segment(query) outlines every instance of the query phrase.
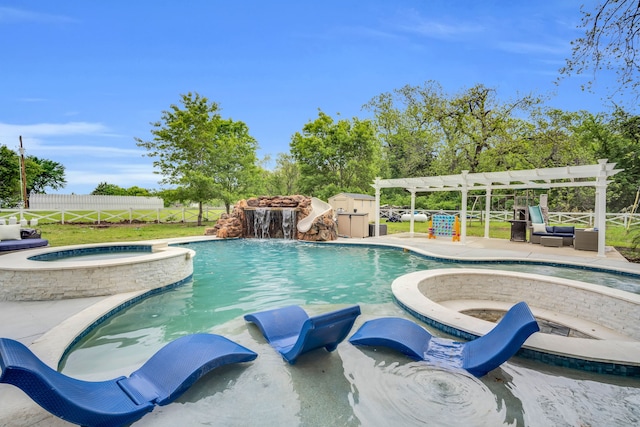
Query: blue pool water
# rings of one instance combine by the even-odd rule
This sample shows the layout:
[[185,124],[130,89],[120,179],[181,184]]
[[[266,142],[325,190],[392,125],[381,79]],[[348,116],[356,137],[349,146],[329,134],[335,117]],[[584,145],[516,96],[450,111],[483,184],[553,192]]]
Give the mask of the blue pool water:
[[418,270],[457,267],[492,268],[530,272],[580,280],[640,293],[640,279],[577,269],[521,264],[474,264],[437,261],[396,249],[342,245],[319,245],[293,241],[252,239],[246,240],[203,242],[186,245],[196,251],[192,284],[147,299],[121,312],[93,331],[77,348],[99,347],[101,342],[122,338],[122,346],[136,345],[140,327],[161,329],[164,343],[185,334],[203,331],[248,313],[291,304],[308,305],[349,304],[375,304],[392,301],[391,282],[399,276]]
[[[252,239],[194,243],[187,246],[196,251],[193,281],[176,289],[151,297],[120,312],[94,329],[73,350],[64,362],[63,371],[69,375],[90,378],[98,365],[106,379],[123,366],[135,367],[164,343],[188,333],[223,330],[224,334],[261,354],[245,376],[233,379],[239,383],[265,377],[272,388],[295,388],[300,404],[302,391],[296,387],[298,364],[291,368],[282,364],[258,335],[249,335],[250,330],[242,319],[242,314],[292,304],[321,307],[323,312],[338,304],[361,304],[369,315],[403,315],[392,302],[390,284],[399,275],[423,269],[464,267],[506,269],[570,278],[640,293],[640,279],[585,270],[521,264],[470,264],[435,261],[401,250],[343,245],[319,245],[293,241]],[[405,360],[399,365],[388,360],[399,360],[397,355],[368,353],[343,344],[337,351],[342,359],[340,368],[332,365],[322,368],[335,374],[320,379],[344,391],[344,397],[331,409],[341,421],[330,425],[420,425],[445,410],[446,415],[441,425],[587,425],[626,425],[640,422],[640,381],[563,371],[527,361],[505,364],[500,378],[469,379]],[[193,390],[199,396],[189,416],[209,410],[219,412],[232,403],[222,399],[204,383]],[[329,425],[309,420],[324,410],[313,405],[306,409],[302,403],[292,423],[287,412],[274,417],[274,425]],[[142,420],[140,425],[157,425],[162,419],[170,425],[172,411],[180,411],[169,405],[161,418]],[[209,425],[209,421],[193,418],[189,425]],[[316,381],[315,374],[307,372],[305,379]],[[286,379],[274,384],[281,370]],[[396,402],[387,408],[380,402],[389,400]],[[246,417],[238,425],[252,425]],[[206,408],[214,399],[217,408]],[[236,425],[228,420],[224,423],[210,425]],[[564,395],[562,390],[571,390],[571,396]],[[464,413],[452,418],[457,410]],[[537,415],[541,422],[532,422]]]

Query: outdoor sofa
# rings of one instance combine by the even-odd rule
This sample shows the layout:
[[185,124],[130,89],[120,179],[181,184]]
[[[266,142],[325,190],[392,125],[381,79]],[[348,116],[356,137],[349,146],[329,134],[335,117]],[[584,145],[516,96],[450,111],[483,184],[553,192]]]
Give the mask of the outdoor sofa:
[[558,237],[562,237],[563,246],[572,246],[575,233],[575,227],[571,226],[547,226],[543,224],[538,224],[534,223],[530,228],[530,242],[536,244],[541,244],[540,238],[544,236]]
[[39,232],[33,229],[21,229],[19,224],[12,224],[10,225],[0,225],[0,252],[6,252],[41,247],[48,246],[48,240],[42,239]]

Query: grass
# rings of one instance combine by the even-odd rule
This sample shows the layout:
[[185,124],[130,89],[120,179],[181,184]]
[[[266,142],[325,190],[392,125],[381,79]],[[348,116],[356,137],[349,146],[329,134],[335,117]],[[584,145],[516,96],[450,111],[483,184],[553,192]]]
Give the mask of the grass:
[[107,242],[127,242],[177,237],[200,236],[204,235],[205,228],[214,226],[215,222],[203,222],[203,226],[198,226],[194,223],[166,223],[158,224],[154,223],[114,224],[104,224],[99,225],[87,224],[43,224],[36,227],[42,232],[42,237],[48,239],[51,246],[61,246]]
[[[622,226],[608,225],[606,231],[606,245],[618,248],[633,248],[633,240],[634,236],[638,235],[638,230],[627,230]],[[492,221],[490,224],[489,237],[491,238],[510,239],[511,231],[511,224],[507,222]],[[476,236],[480,237],[484,236],[484,223],[477,221],[472,221],[467,223],[467,236]],[[386,223],[388,232],[390,234],[405,232],[409,231],[409,222],[401,222],[399,223]],[[428,233],[428,222],[414,222],[414,232],[419,233]],[[584,224],[573,224],[577,228],[585,228]],[[567,226],[572,224],[563,224]]]
[[[199,236],[204,235],[204,229],[215,225],[215,221],[208,221],[199,226],[194,223],[138,223],[130,224],[126,223],[108,224],[61,224],[57,223],[43,224],[38,226],[42,233],[43,237],[49,240],[51,246],[62,246],[80,244],[121,241],[135,241],[176,237]],[[637,231],[628,231],[622,226],[607,226],[606,245],[621,248],[633,248],[633,236],[637,235]],[[490,222],[490,238],[510,239],[510,222]],[[477,221],[467,222],[467,236],[484,236],[484,223]],[[409,223],[404,221],[399,223],[386,223],[388,234],[395,234],[409,231]],[[414,232],[428,234],[428,222],[415,222],[414,227]],[[584,227],[579,224],[575,227]]]

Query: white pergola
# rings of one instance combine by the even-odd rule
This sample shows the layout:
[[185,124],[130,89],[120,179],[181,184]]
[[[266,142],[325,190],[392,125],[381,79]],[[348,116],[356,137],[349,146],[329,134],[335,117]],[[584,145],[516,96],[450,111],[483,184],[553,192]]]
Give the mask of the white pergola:
[[[373,184],[376,202],[375,211],[375,234],[379,237],[380,213],[380,193],[382,188],[403,188],[411,193],[411,209],[410,234],[414,234],[414,223],[415,199],[416,193],[443,191],[460,191],[462,195],[460,218],[464,219],[467,215],[467,200],[468,192],[478,190],[486,192],[486,217],[484,237],[489,239],[489,214],[491,193],[493,189],[543,189],[567,187],[595,187],[595,225],[598,229],[598,256],[605,257],[605,234],[606,192],[607,185],[611,182],[607,179],[623,170],[614,168],[616,163],[608,163],[608,159],[600,159],[597,164],[590,165],[495,172],[473,173],[466,171],[456,175],[389,179],[376,178]],[[461,220],[460,244],[466,243],[466,220]]]

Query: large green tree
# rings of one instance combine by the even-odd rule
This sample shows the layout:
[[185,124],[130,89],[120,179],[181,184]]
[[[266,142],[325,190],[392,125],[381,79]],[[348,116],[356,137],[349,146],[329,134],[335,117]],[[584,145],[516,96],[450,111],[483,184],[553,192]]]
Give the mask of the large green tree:
[[[27,197],[32,193],[45,193],[48,187],[54,190],[64,188],[66,184],[65,174],[65,167],[61,164],[51,160],[38,158],[34,156],[27,156],[25,159],[25,170]],[[0,206],[13,207],[22,199],[20,183],[20,158],[18,154],[5,146],[0,146]],[[28,207],[28,199],[26,202]]]
[[369,120],[361,120],[357,118],[336,121],[328,115],[319,110],[318,118],[304,125],[302,132],[296,132],[292,137],[290,145],[292,155],[300,167],[300,188],[303,193],[318,196],[326,199],[335,193],[340,191],[369,192],[373,181],[380,169],[380,144],[377,138],[374,124]]
[[434,172],[443,173],[449,171],[469,170],[471,172],[480,172],[488,166],[484,158],[494,149],[503,144],[510,145],[513,141],[514,136],[520,128],[520,123],[517,119],[517,115],[530,111],[540,100],[530,95],[519,97],[514,100],[503,101],[498,98],[496,89],[491,88],[478,84],[450,98],[441,110],[437,112],[437,118],[442,132],[445,136],[440,153],[445,155],[438,155],[439,166]]
[[163,112],[160,120],[152,124],[153,139],[148,142],[136,137],[137,145],[146,148],[150,157],[156,158],[154,165],[163,177],[160,183],[176,186],[181,199],[199,203],[198,225],[202,223],[202,203],[215,199],[223,200],[228,213],[232,203],[247,193],[256,180],[257,174],[257,142],[249,133],[246,123],[221,118],[219,105],[196,93],[181,95],[181,106],[173,104],[169,110]]
[[3,144],[0,148],[0,207],[13,207],[21,199],[19,160],[18,155]]
[[486,156],[497,147],[513,146],[518,133],[522,131],[522,123],[517,116],[532,109],[540,100],[532,96],[524,96],[505,102],[497,98],[497,90],[478,84],[453,96],[445,94],[438,82],[430,81],[421,86],[406,86],[391,93],[385,93],[371,100],[365,107],[374,113],[374,119],[384,145],[384,157],[389,163],[389,171],[392,178],[458,173],[462,170],[479,171],[486,167]]
[[599,158],[606,158],[611,162],[616,163],[616,167],[624,170],[615,175],[607,191],[608,199],[608,209],[619,211],[628,211],[634,203],[636,193],[640,188],[640,116],[631,114],[621,109],[617,109],[606,119],[597,116],[598,121],[593,126],[589,135],[594,146],[595,155]]
[[25,164],[25,168],[27,176],[27,190],[29,195],[32,192],[43,194],[48,187],[54,190],[63,189],[66,185],[66,180],[64,176],[65,171],[65,167],[60,163],[46,159],[41,159],[34,156],[27,156]]
[[363,107],[374,114],[374,121],[384,148],[384,158],[388,169],[388,173],[392,178],[428,175],[431,171],[432,164],[438,154],[437,149],[438,143],[446,137],[442,132],[438,120],[447,101],[439,84],[433,81],[428,81],[422,86],[415,86],[407,85],[399,89],[376,96]]
[[276,167],[268,175],[266,181],[266,191],[271,195],[288,195],[297,194],[299,191],[300,167],[291,154],[283,153],[279,153],[276,159]]

